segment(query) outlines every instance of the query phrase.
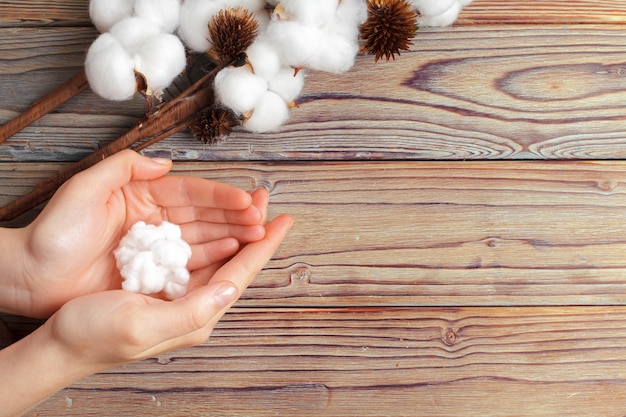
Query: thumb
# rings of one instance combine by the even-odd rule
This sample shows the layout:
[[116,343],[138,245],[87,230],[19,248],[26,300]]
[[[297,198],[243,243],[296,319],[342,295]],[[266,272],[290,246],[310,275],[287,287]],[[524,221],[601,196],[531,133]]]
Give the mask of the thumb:
[[[172,166],[172,161],[166,159],[145,157],[132,150],[123,150],[105,159],[93,166],[75,175],[73,179],[73,183],[77,183],[81,185],[86,186],[93,191],[108,197],[109,191],[114,191],[122,187],[132,180],[149,180],[159,178],[167,174],[170,170]],[[108,191],[103,194],[102,191]]]

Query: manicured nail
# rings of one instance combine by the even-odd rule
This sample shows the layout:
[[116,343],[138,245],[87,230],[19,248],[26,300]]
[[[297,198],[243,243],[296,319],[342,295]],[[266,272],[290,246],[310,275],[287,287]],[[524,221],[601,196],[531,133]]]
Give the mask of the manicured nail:
[[239,296],[238,289],[233,285],[229,283],[223,283],[216,289],[214,294],[214,298],[217,303],[223,307],[226,307],[236,300]]
[[152,161],[158,164],[163,165],[168,165],[172,163],[173,162],[169,159],[165,158],[155,157],[156,158],[151,158]]

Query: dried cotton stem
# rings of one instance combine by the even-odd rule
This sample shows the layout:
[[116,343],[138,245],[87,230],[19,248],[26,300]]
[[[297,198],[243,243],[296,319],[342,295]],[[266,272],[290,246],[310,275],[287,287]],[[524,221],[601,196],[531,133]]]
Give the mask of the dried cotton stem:
[[0,209],[0,221],[10,220],[24,213],[49,199],[62,184],[77,173],[90,167],[105,158],[127,148],[132,147],[137,150],[163,139],[189,126],[191,117],[213,104],[214,98],[212,83],[215,76],[225,65],[219,65],[175,98],[163,104],[155,113],[151,114],[142,122],[117,139],[94,152],[83,159],[59,171],[51,177],[39,183],[30,192],[5,206]]

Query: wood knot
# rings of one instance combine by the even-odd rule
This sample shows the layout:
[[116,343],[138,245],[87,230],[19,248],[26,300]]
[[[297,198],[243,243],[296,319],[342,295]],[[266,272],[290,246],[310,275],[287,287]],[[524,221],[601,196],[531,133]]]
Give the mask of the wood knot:
[[456,332],[452,329],[448,328],[449,329],[445,329],[443,336],[443,343],[447,346],[453,346],[456,344],[457,340],[457,336]]
[[311,275],[311,271],[309,267],[305,265],[295,267],[290,274],[291,282],[293,283],[308,282]]

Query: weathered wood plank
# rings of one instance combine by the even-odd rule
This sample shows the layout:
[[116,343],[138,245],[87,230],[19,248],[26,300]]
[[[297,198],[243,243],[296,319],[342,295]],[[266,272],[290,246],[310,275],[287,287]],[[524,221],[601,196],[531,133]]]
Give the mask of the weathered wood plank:
[[[246,306],[327,306],[392,305],[432,306],[469,305],[595,305],[624,304],[626,300],[626,192],[626,166],[619,162],[541,163],[537,162],[431,162],[246,164],[245,163],[177,163],[176,173],[217,179],[248,189],[264,186],[271,191],[271,214],[290,213],[295,216],[295,225],[279,252],[244,297]],[[0,175],[5,182],[0,194],[0,203],[6,203],[46,176],[55,165],[0,164]]]
[[622,416],[626,401],[626,309],[612,308],[522,308],[291,310],[241,310],[226,315],[207,344],[119,368],[87,379],[57,394],[30,414],[78,416],[93,415],[251,415],[468,416],[534,415],[549,416]]
[[[290,121],[277,133],[259,135],[236,133],[226,142],[213,147],[199,143],[188,134],[179,135],[158,145],[153,149],[188,160],[451,159],[567,158],[582,159],[626,158],[626,120],[624,116],[626,60],[626,33],[621,25],[560,27],[551,26],[510,26],[506,32],[498,26],[477,26],[448,29],[432,29],[421,32],[412,50],[393,62],[374,64],[371,58],[361,57],[349,73],[341,75],[310,73],[298,107],[292,110]],[[0,122],[7,121],[34,100],[70,77],[82,63],[84,52],[96,33],[91,29],[50,29],[21,29],[14,35],[0,38],[0,92],[5,99],[0,107]],[[0,161],[75,160],[96,148],[99,142],[112,140],[135,123],[142,113],[141,97],[127,105],[100,100],[91,93],[85,93],[7,142],[0,147]],[[23,43],[37,46],[19,48]]]
[[598,1],[592,0],[536,0],[531,2],[492,0],[474,0],[471,5],[465,8],[455,25],[485,23],[491,24],[532,23],[575,24],[585,23],[589,24],[598,23],[626,23],[626,4],[619,0]]
[[[568,1],[564,0],[541,0],[532,2],[485,0],[475,0],[470,6],[465,8],[456,24],[495,23],[501,24],[514,23],[546,23],[563,24],[586,23],[626,23],[626,7],[621,0],[605,0],[601,1],[585,0]],[[28,2],[5,0],[0,5],[0,27],[37,26],[47,25],[70,26],[85,26],[91,24],[88,14],[88,0],[43,1],[37,0]]]

